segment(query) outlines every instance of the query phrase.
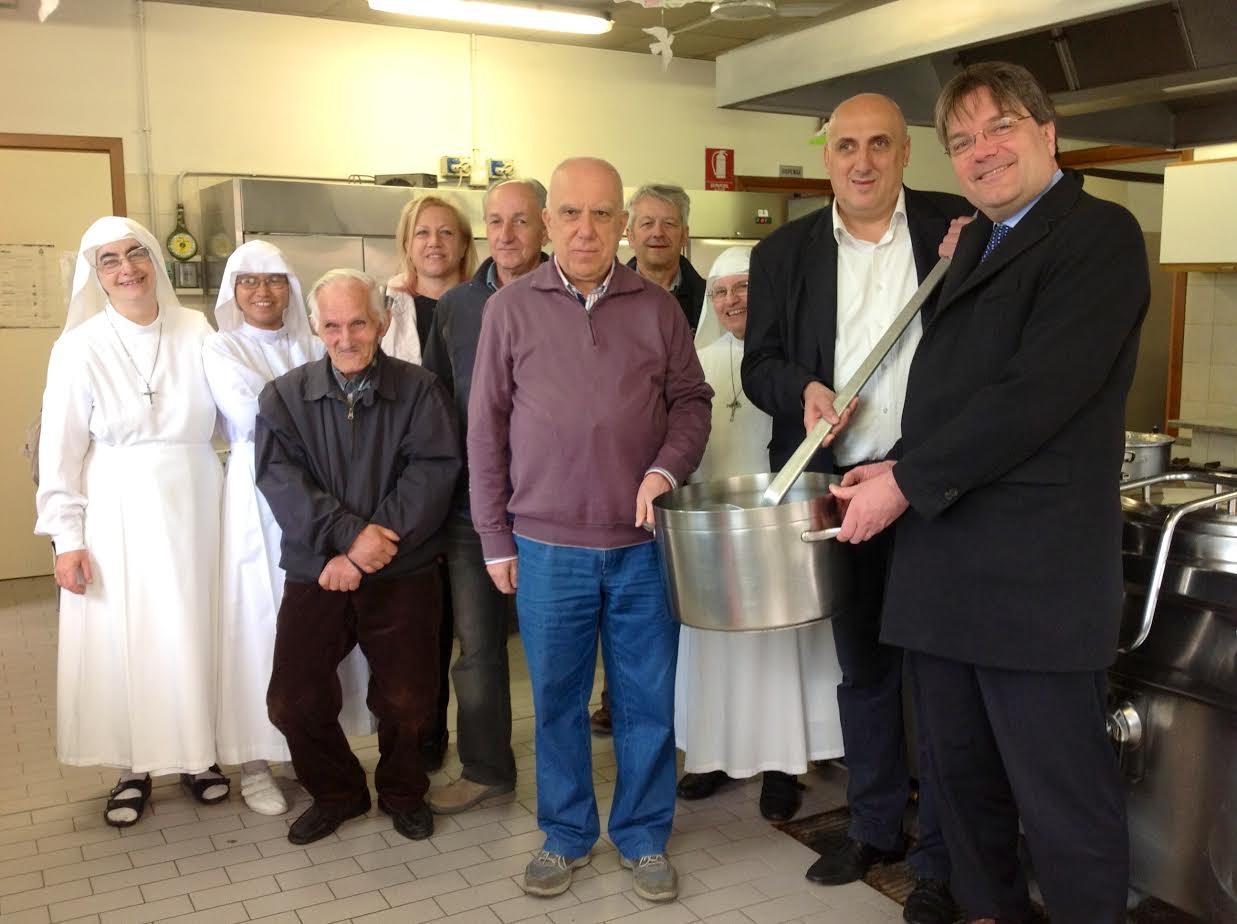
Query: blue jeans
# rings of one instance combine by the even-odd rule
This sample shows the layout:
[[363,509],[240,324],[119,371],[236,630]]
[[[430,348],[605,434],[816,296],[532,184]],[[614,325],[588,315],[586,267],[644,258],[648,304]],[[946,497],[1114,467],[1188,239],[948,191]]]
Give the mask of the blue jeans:
[[548,545],[517,536],[518,560],[517,608],[534,699],[538,823],[546,835],[545,849],[572,859],[587,855],[601,833],[593,784],[588,710],[599,634],[608,679],[618,777],[607,832],[623,857],[634,858],[664,852],[674,812],[676,782],[673,715],[678,626],[668,613],[655,543],[605,550]]

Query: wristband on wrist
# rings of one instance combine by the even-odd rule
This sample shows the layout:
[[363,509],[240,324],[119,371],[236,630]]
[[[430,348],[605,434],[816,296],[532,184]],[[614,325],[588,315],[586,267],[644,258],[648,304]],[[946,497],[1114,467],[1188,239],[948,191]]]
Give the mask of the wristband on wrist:
[[356,568],[361,575],[364,576],[365,572],[346,552],[344,556],[354,568]]

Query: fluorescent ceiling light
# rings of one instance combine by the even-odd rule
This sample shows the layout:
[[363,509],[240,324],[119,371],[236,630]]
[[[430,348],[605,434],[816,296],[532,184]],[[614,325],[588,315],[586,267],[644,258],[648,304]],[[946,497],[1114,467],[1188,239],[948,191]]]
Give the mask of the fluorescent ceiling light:
[[475,0],[368,0],[372,10],[457,22],[555,32],[599,35],[611,30],[613,23],[607,16],[567,11],[541,5],[519,6]]

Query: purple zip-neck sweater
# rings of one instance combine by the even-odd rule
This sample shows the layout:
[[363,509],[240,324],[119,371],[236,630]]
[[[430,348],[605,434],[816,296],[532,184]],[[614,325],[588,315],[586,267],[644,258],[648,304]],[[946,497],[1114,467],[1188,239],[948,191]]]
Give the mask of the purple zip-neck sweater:
[[671,295],[623,265],[616,265],[608,289],[589,313],[565,287],[553,260],[502,288],[487,301],[474,367],[467,438],[471,512],[487,560],[516,556],[512,532],[543,543],[604,549],[649,542],[649,533],[634,525],[636,492],[649,469],[664,469],[681,484],[700,462],[710,431],[712,390],[705,382],[683,311]]

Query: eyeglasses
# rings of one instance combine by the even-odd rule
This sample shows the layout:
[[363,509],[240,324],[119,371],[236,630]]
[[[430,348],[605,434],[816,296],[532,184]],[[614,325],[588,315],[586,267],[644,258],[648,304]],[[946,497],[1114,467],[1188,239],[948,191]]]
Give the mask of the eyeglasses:
[[150,251],[147,247],[140,245],[132,248],[122,255],[109,253],[99,258],[96,264],[97,269],[110,273],[118,271],[126,260],[131,266],[136,266],[150,263],[152,259]]
[[1006,116],[995,119],[986,126],[975,133],[958,135],[949,140],[946,147],[946,151],[951,158],[957,158],[965,155],[973,149],[981,135],[991,142],[1011,134],[1017,124],[1026,119],[1031,118],[1030,114],[1016,117]]
[[286,274],[246,275],[236,276],[235,282],[236,288],[256,289],[265,284],[271,291],[286,289],[290,283]]
[[729,288],[718,286],[709,291],[709,295],[715,301],[722,301],[731,296],[737,299],[746,296],[749,288],[749,283],[746,281],[736,283]]

